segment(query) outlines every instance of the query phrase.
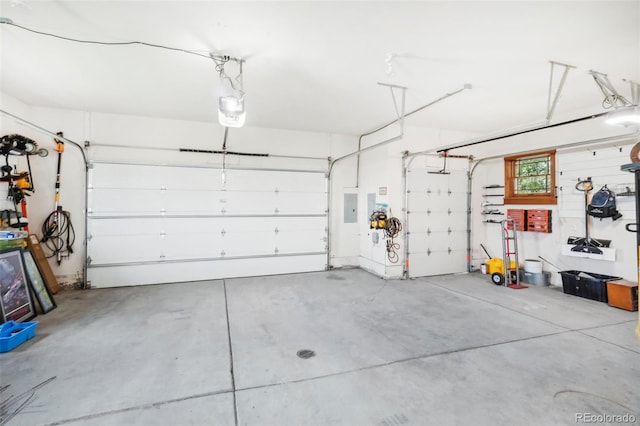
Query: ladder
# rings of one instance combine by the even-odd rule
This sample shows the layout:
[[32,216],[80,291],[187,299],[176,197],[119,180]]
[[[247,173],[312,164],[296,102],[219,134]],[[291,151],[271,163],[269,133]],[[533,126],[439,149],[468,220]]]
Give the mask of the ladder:
[[[516,229],[516,224],[514,219],[505,219],[501,221],[502,227],[502,235],[504,278],[504,285],[513,289],[519,289],[526,288],[528,287],[520,284],[520,266],[518,254],[518,249]],[[512,259],[514,263],[512,267]]]

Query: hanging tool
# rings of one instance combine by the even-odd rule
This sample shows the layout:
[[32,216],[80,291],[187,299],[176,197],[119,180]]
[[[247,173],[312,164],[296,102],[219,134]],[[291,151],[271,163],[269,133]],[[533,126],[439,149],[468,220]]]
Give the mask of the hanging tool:
[[593,188],[591,177],[584,179],[578,178],[578,182],[575,186],[575,189],[584,193],[584,201],[585,205],[584,209],[585,215],[585,238],[569,237],[568,244],[575,244],[575,247],[571,248],[571,252],[578,252],[598,254],[603,254],[602,247],[607,247],[611,241],[591,239],[589,232],[589,216],[588,212],[589,200],[589,193]]
[[[70,218],[69,213],[63,210],[60,204],[61,168],[62,155],[64,151],[64,141],[55,139],[57,146],[56,150],[58,154],[54,202],[54,210],[45,220],[42,226],[42,232],[43,236],[41,241],[52,253],[49,257],[55,256],[59,266],[62,260],[63,255],[67,255],[73,253],[72,247],[75,240],[75,233]],[[57,135],[62,137],[64,136],[62,132],[58,132]]]
[[386,222],[384,228],[384,232],[386,239],[387,237],[386,244],[387,256],[390,262],[395,263],[399,260],[399,257],[396,251],[400,248],[399,244],[394,242],[394,238],[398,236],[402,229],[401,223],[399,219],[395,217],[390,217]]
[[[29,157],[32,155],[46,156],[49,152],[45,149],[38,149],[37,143],[31,139],[17,134],[11,134],[0,137],[0,154],[5,155],[5,165],[1,167],[2,174],[0,181],[8,182],[8,197],[13,201],[14,207],[14,213],[7,212],[7,225],[16,228],[24,229],[28,232],[27,208],[26,197],[31,195],[34,191],[34,188]],[[9,166],[9,155],[25,156],[28,167],[28,171],[18,172],[16,167]],[[20,211],[18,211],[18,204],[20,204]]]

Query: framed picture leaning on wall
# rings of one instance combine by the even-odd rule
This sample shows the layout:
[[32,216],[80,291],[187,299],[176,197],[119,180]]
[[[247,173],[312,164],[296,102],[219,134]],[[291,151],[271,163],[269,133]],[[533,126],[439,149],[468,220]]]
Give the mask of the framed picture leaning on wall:
[[23,265],[22,249],[17,248],[0,251],[0,321],[4,322],[12,320],[18,322],[29,320],[36,315]]
[[32,253],[28,248],[22,251],[24,267],[28,281],[40,306],[42,312],[44,315],[57,307],[52,295],[45,283],[43,276],[36,262]]

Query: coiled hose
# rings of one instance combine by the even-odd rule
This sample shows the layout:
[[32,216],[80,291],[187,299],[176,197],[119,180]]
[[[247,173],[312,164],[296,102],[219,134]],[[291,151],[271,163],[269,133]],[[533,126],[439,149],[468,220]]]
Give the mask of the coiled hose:
[[399,256],[396,250],[399,250],[400,246],[399,244],[394,242],[394,238],[398,236],[402,229],[402,225],[399,219],[395,217],[390,217],[387,221],[385,225],[384,232],[387,238],[386,243],[387,256],[390,262],[395,263],[399,260]]
[[63,257],[65,257],[74,252],[72,248],[75,241],[75,232],[68,212],[61,210],[56,210],[49,214],[42,226],[42,237],[41,241],[48,249],[51,253],[48,258],[55,256],[59,265]]

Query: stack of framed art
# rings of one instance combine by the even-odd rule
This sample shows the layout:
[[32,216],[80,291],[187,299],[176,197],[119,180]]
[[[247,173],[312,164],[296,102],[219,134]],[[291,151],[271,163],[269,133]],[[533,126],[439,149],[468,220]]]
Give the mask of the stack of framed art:
[[[31,249],[11,248],[0,251],[0,323],[11,321],[22,322],[31,319],[38,313],[34,300],[38,302],[39,312],[45,314],[56,308],[56,304],[53,298],[51,290],[43,274],[42,260],[38,260]],[[47,260],[43,258],[46,266],[50,270]]]

